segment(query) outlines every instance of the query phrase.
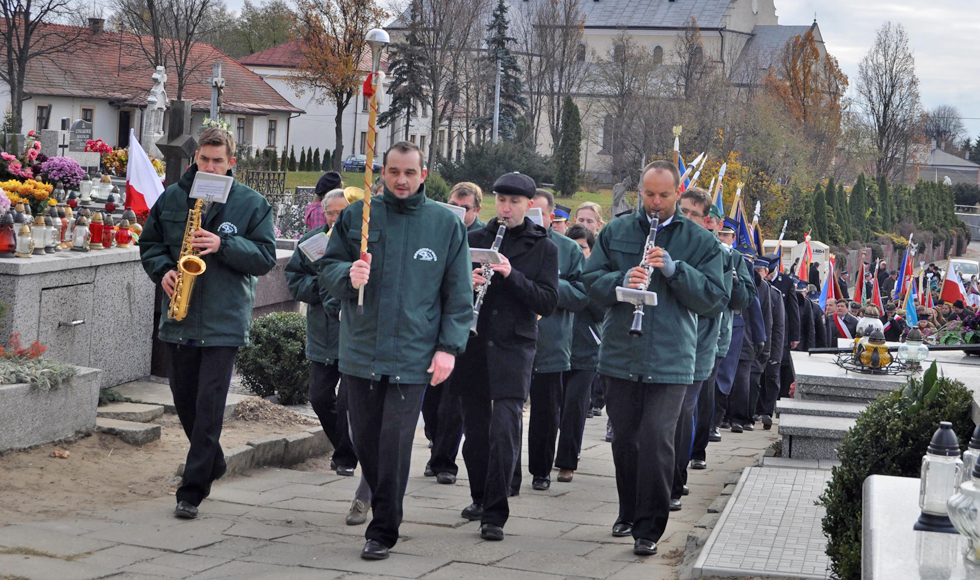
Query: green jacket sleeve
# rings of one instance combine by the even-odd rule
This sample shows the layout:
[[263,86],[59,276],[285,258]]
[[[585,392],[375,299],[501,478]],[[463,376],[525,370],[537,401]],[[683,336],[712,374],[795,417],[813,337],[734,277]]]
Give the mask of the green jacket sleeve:
[[335,223],[325,254],[319,261],[319,283],[322,291],[328,292],[330,296],[340,300],[351,299],[357,297],[358,292],[350,282],[350,269],[354,261],[358,260],[360,255],[352,255],[346,242],[352,218],[355,214],[351,208],[356,208],[359,220],[361,208],[361,202],[356,202],[343,210]]
[[473,318],[473,297],[472,276],[469,245],[465,227],[459,220],[453,220],[456,225],[453,231],[447,254],[449,256],[440,291],[441,293],[442,309],[439,334],[436,349],[456,356],[465,349],[469,336],[469,331]]
[[276,249],[273,219],[271,207],[267,203],[263,203],[257,210],[251,221],[245,235],[219,234],[222,241],[215,256],[231,269],[254,276],[261,276],[272,270],[276,265]]
[[292,298],[309,304],[316,304],[321,303],[318,281],[316,276],[307,265],[308,258],[297,248],[287,264],[284,274]]
[[723,265],[724,257],[719,246],[716,245],[697,254],[695,263],[676,261],[676,270],[673,276],[666,279],[668,287],[672,290],[680,303],[699,316],[709,316],[714,312],[720,312],[719,308],[727,304],[729,292],[723,279]]
[[163,278],[168,271],[176,269],[177,265],[171,254],[169,247],[164,242],[163,223],[160,219],[160,212],[163,205],[161,198],[151,209],[144,225],[143,232],[140,237],[139,246],[142,266],[154,284],[160,284]]
[[733,310],[743,310],[749,306],[756,295],[755,285],[752,281],[744,260],[737,253],[733,252],[730,258],[735,266],[732,292],[729,307]]
[[558,296],[558,307],[572,312],[579,312],[590,303],[581,279],[585,263],[584,253],[579,249],[573,249],[570,255],[570,267],[565,277],[559,279]]
[[588,297],[597,305],[605,308],[617,304],[615,289],[623,284],[627,273],[616,269],[616,265],[609,256],[609,243],[608,236],[604,236],[605,231],[600,231],[598,239],[589,258],[584,267],[583,281],[588,293]]

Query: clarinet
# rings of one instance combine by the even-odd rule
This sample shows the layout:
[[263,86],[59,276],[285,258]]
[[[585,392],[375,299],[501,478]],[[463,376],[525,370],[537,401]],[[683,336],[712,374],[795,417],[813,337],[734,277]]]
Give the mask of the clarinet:
[[[489,262],[482,265],[483,271],[483,277],[487,280],[477,292],[477,296],[474,305],[474,315],[470,330],[471,336],[477,336],[477,326],[481,308],[487,291],[490,286],[493,275],[495,271],[491,268]],[[502,223],[499,227],[495,238],[490,248],[492,251],[499,251],[506,229],[506,223]]]
[[[649,250],[655,247],[655,241],[657,229],[659,225],[659,212],[655,212],[650,223],[650,230],[641,257],[640,267],[643,267],[646,271],[648,279],[647,283],[640,285],[639,290],[646,291],[653,274],[653,267],[646,264],[646,256]],[[634,309],[634,316],[631,328],[628,333],[630,336],[641,337],[643,334],[642,325],[644,313],[644,305],[641,303],[636,303]]]

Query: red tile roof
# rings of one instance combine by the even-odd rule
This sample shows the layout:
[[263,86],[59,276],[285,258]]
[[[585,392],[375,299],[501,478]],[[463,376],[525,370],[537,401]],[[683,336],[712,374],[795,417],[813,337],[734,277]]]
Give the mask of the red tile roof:
[[[242,58],[239,62],[244,65],[252,67],[290,68],[298,68],[303,62],[302,40],[296,39]],[[362,52],[359,63],[359,70],[364,73],[371,72],[372,62],[372,56],[369,48],[365,48]],[[381,63],[381,71],[387,71],[387,64],[388,52],[386,51],[382,54]]]
[[[62,36],[80,35],[79,41],[73,48],[30,61],[25,89],[28,95],[36,95],[107,99],[114,105],[142,106],[153,83],[151,76],[154,72],[139,44],[139,37],[127,33],[109,32],[94,34],[86,28],[52,25],[47,25],[65,30]],[[259,76],[240,63],[207,44],[195,43],[192,47],[188,66],[193,69],[185,85],[182,98],[193,101],[194,111],[209,111],[211,90],[209,80],[213,63],[221,61],[224,85],[222,113],[263,115],[273,112],[304,113],[302,109],[295,107]],[[167,95],[171,100],[177,97],[177,77],[172,67],[168,67]],[[148,46],[152,41],[144,36],[144,41]]]

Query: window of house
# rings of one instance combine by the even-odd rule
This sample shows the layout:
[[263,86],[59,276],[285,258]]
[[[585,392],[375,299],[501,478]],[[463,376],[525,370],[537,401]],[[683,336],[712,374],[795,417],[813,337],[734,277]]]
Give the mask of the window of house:
[[366,155],[367,145],[367,132],[360,132],[360,154]]
[[457,163],[461,161],[462,158],[463,146],[464,141],[462,132],[457,132],[456,141],[456,148],[455,159]]
[[369,111],[369,107],[370,99],[365,97],[362,94],[361,98],[362,104],[362,112],[367,112]]
[[35,130],[39,130],[48,129],[51,113],[52,105],[38,104],[36,110],[36,123]]
[[415,144],[416,140],[416,135],[410,135],[410,137],[409,139],[411,143]]
[[583,43],[579,43],[576,48],[576,60],[583,63],[586,59],[586,45]]
[[242,144],[246,142],[246,119],[243,117],[239,117],[237,120],[237,144]]
[[421,101],[421,107],[422,117],[428,117],[428,109],[427,104],[425,101]]
[[82,108],[81,110],[82,116],[82,120],[89,122],[94,124],[94,114],[95,108]]
[[268,120],[268,130],[267,145],[274,147],[276,146],[276,142],[277,120]]
[[654,65],[661,65],[663,62],[663,48],[660,46],[656,46],[653,51],[653,61]]
[[611,154],[613,145],[614,127],[613,117],[607,114],[604,118],[600,153]]
[[426,136],[420,136],[419,139],[419,147],[423,154],[424,156],[426,152]]

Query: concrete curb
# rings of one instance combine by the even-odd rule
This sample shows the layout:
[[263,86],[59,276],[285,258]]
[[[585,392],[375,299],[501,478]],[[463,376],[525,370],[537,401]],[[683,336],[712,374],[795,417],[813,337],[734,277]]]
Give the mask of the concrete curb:
[[[225,459],[227,466],[226,476],[239,475],[252,468],[263,467],[287,467],[303,462],[310,458],[325,455],[334,450],[321,427],[313,427],[292,435],[271,437],[250,441],[245,444],[225,451]],[[183,475],[184,463],[180,463],[176,472],[177,477]]]

